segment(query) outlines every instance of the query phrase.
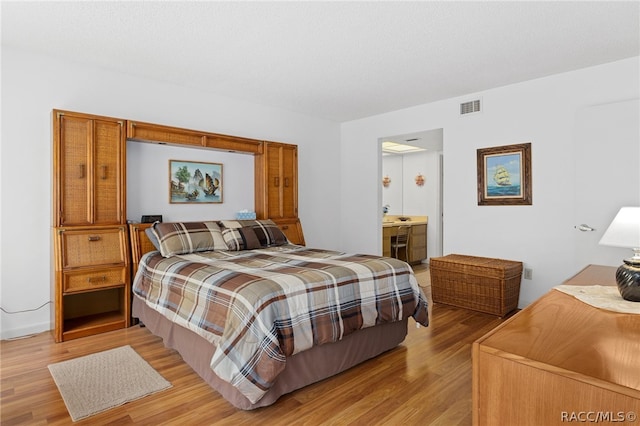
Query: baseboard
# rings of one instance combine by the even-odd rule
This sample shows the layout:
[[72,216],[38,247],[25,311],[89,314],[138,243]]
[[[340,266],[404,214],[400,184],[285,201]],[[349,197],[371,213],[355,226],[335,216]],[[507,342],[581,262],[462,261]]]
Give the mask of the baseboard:
[[27,338],[40,333],[51,330],[51,322],[43,322],[45,323],[33,324],[27,327],[4,330],[0,333],[0,340],[8,340],[22,338]]

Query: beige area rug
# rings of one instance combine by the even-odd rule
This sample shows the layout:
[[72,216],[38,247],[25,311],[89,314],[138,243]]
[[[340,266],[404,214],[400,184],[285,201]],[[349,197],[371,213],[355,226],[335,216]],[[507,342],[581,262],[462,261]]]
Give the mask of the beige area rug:
[[113,349],[49,365],[50,372],[61,394],[73,421],[77,421],[90,416],[171,387],[171,383],[167,381],[148,364],[137,352],[127,345]]

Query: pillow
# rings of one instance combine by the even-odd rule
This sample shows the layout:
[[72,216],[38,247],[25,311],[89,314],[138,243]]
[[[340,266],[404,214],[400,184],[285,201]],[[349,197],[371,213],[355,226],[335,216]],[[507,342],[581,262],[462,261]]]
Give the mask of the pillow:
[[167,257],[178,254],[184,254],[204,251],[217,250],[227,250],[227,246],[217,223],[213,221],[205,222],[174,222],[156,223],[151,227],[157,238],[162,256]]
[[[252,229],[254,233],[259,241],[261,247],[281,246],[288,243],[288,240],[279,227],[270,219],[264,220],[246,220],[224,221],[219,222],[223,228],[223,237],[225,229]],[[229,242],[225,239],[225,240],[229,246]]]
[[145,233],[152,244],[156,249],[156,250],[160,251],[160,244],[156,235],[154,232],[152,227],[149,227],[145,229]]
[[224,227],[222,230],[222,236],[226,244],[226,249],[233,251],[247,250],[259,248],[261,247],[260,242],[253,229],[248,227]]

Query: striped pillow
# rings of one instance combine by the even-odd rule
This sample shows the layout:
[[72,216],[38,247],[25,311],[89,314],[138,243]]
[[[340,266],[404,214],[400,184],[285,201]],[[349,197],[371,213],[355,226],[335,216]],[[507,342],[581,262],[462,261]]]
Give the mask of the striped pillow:
[[[281,230],[272,220],[267,219],[265,220],[246,220],[224,221],[219,222],[222,227],[223,236],[230,250],[239,250],[262,247],[280,246],[288,243],[288,240]],[[248,229],[253,231],[259,242],[259,247],[251,247],[239,248],[240,244],[237,241],[240,237],[238,229],[242,229],[244,233]],[[252,240],[254,238],[248,237]]]
[[227,250],[227,246],[222,236],[221,230],[218,224],[214,221],[207,221],[205,222],[173,222],[155,223],[152,228],[158,240],[160,253],[165,257],[180,254],[185,254],[204,251],[217,250]]
[[261,248],[261,244],[253,229],[246,227],[228,228],[224,227],[222,230],[222,236],[226,244],[226,249],[233,251],[247,250]]

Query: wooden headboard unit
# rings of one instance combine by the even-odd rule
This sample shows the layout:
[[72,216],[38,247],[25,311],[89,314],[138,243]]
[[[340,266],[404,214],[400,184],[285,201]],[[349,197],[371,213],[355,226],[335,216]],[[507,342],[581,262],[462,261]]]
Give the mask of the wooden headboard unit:
[[156,249],[147,236],[145,230],[153,225],[153,223],[137,223],[133,224],[129,224],[129,231],[131,246],[132,268],[131,267],[132,277],[135,277],[141,256],[151,251],[155,251]]

